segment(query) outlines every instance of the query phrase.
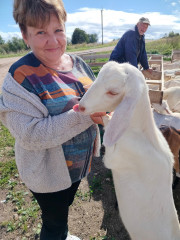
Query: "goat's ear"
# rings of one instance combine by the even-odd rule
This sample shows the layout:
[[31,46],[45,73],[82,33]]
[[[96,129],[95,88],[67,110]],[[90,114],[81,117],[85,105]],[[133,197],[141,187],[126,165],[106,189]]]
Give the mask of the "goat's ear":
[[129,125],[137,102],[141,96],[142,90],[143,92],[143,88],[144,82],[142,85],[142,81],[139,76],[140,75],[133,75],[132,77],[132,74],[126,78],[126,91],[123,99],[117,107],[112,117],[105,130],[105,132],[103,140],[103,144],[106,146],[110,146],[114,145],[123,134],[125,132]]
[[123,134],[125,132],[129,125],[132,115],[134,111],[133,111],[137,102],[138,98],[136,95],[136,97],[130,96],[125,96],[122,101],[115,110],[115,111],[112,117],[105,130],[105,132],[103,140],[103,144],[106,146],[110,146],[114,145]]

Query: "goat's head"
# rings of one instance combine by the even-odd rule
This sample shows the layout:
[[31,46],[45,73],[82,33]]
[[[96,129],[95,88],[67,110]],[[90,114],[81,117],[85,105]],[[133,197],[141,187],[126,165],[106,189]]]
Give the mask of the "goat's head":
[[145,82],[144,78],[142,74],[138,69],[131,65],[127,63],[120,64],[111,61],[105,64],[100,71],[97,78],[93,84],[80,101],[79,104],[79,111],[85,114],[90,114],[96,112],[100,112],[104,111],[108,112],[115,111],[111,120],[106,129],[104,137],[104,145],[113,145],[119,138],[128,126],[137,102],[141,98],[142,93],[145,89]]
[[125,87],[126,85],[125,81],[127,77],[127,73],[120,68],[120,65],[114,62],[110,62],[106,64],[105,64],[100,71],[97,78],[93,84],[83,97],[79,103],[79,110],[84,113],[87,114],[95,112],[104,111],[110,111],[108,112],[114,111],[114,110],[122,99],[124,95],[125,91]]

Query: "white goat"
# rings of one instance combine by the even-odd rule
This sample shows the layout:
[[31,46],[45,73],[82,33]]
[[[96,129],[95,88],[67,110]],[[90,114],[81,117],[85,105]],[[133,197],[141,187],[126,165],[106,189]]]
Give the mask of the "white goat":
[[174,116],[180,118],[180,113],[178,112],[172,112],[170,109],[166,100],[164,100],[163,99],[162,104],[154,103],[152,103],[152,107],[153,107],[155,111],[159,112],[161,114]]
[[175,87],[180,87],[180,79],[175,79],[173,80],[169,80],[164,83],[164,87],[166,88]]
[[144,77],[139,70],[127,63],[119,64],[115,62],[108,62],[102,67],[96,80],[80,101],[79,104],[79,111],[85,114],[104,111],[109,112],[115,112],[105,128],[105,132],[103,142],[106,148],[104,159],[105,166],[112,170],[118,204],[122,220],[132,240],[180,240],[180,228],[172,194],[172,182],[173,156],[165,139],[155,124],[152,113],[147,88]]
[[178,86],[174,87],[171,87],[167,89],[166,88],[163,92],[163,99],[166,100],[167,100],[167,102],[171,111],[176,112],[180,112],[180,87],[176,87]]

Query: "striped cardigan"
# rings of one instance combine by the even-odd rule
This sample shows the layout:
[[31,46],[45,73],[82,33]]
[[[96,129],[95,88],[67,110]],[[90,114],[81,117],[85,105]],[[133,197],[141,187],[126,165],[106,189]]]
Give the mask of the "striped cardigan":
[[[54,192],[68,188],[71,184],[71,180],[65,159],[62,144],[68,141],[93,125],[96,127],[96,131],[98,131],[97,125],[94,125],[90,117],[82,115],[73,111],[72,109],[61,114],[55,115],[50,115],[46,106],[42,102],[40,98],[35,93],[28,91],[16,81],[14,79],[10,73],[8,73],[4,81],[2,89],[2,94],[0,100],[0,119],[4,125],[8,128],[16,140],[15,147],[16,161],[20,176],[22,180],[28,188],[35,192]],[[98,155],[100,146],[99,133],[98,133],[95,142],[95,155]]]

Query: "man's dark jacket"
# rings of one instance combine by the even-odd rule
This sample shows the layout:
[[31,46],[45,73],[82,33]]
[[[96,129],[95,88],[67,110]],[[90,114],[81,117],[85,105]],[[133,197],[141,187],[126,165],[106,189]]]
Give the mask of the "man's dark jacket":
[[129,30],[123,34],[123,35],[112,52],[110,56],[110,61],[113,60],[120,63],[127,62],[128,62],[138,68],[138,63],[140,63],[144,70],[149,69],[149,68],[146,51],[145,48],[145,42],[144,35],[142,36],[139,34],[137,26],[135,26],[134,30]]

